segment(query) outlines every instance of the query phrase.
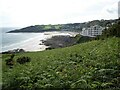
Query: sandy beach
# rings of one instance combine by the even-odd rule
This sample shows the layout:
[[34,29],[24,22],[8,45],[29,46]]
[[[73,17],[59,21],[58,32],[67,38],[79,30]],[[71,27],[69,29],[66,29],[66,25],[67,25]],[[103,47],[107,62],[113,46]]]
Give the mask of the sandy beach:
[[24,49],[26,51],[42,51],[46,49],[47,48],[49,47],[47,46],[45,46],[42,42],[42,40],[45,40],[50,38],[54,36],[63,35],[68,35],[72,37],[73,37],[77,34],[79,33],[73,32],[64,32],[66,31],[60,32],[55,31],[53,32],[44,32],[42,37],[42,39],[40,35],[34,37],[21,43],[22,44],[18,45],[19,46],[12,49],[11,50],[19,48],[20,49]]

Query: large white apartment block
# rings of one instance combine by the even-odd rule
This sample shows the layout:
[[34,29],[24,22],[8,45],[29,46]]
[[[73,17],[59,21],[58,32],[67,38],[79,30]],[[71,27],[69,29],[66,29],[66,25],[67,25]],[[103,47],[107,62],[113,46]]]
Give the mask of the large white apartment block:
[[101,35],[103,30],[106,29],[98,25],[95,25],[88,28],[83,28],[81,34],[81,35],[86,36],[94,37],[98,35]]

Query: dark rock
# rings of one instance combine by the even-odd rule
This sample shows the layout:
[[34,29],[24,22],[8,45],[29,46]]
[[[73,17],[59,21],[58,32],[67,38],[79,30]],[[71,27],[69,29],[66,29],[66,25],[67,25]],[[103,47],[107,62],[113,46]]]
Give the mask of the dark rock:
[[53,36],[52,38],[45,40],[47,41],[42,41],[42,43],[45,43],[43,44],[50,47],[45,50],[50,50],[56,48],[60,48],[70,46],[75,44],[76,42],[75,38],[73,38],[69,36],[65,36],[59,35],[61,36]]

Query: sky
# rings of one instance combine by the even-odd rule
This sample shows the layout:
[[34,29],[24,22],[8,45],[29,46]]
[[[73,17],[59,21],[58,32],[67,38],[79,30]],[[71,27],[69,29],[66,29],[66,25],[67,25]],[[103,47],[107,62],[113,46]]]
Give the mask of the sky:
[[118,16],[120,19],[120,2],[119,0],[118,9]]
[[95,20],[108,19],[117,19],[118,17],[118,1],[120,0],[0,0],[0,27],[24,27],[32,25],[51,24],[55,24],[74,23],[78,23],[90,21]]

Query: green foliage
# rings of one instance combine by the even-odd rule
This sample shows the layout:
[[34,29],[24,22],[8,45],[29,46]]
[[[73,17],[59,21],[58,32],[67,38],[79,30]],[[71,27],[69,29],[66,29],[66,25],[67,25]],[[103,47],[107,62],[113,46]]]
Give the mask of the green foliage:
[[10,67],[11,68],[12,68],[14,64],[14,60],[13,59],[15,55],[13,53],[10,58],[5,60],[6,61],[6,65]]
[[106,37],[117,36],[115,37],[120,37],[120,20],[118,23],[114,24],[109,28],[104,30],[102,36]]
[[44,28],[45,30],[50,29],[53,27],[50,25],[45,25]]
[[25,64],[24,63],[32,61],[31,60],[31,58],[29,57],[21,57],[17,59],[17,62],[21,64]]
[[59,30],[61,29],[61,25],[44,25],[44,30],[54,29]]
[[76,43],[82,43],[94,40],[94,37],[83,36],[79,34],[74,37],[76,39]]
[[76,45],[69,47],[58,49],[44,51],[40,52],[36,52],[20,53],[16,54],[15,59],[25,56],[27,56],[31,58],[31,62],[21,65],[16,63],[16,64],[12,70],[8,68],[5,64],[5,59],[9,57],[9,55],[7,54],[3,54],[3,73],[2,77],[3,83],[3,90],[34,90],[60,88],[67,90],[69,89],[92,90],[119,90],[120,88],[120,62],[119,57],[120,53],[118,49],[119,45],[120,38],[112,37],[113,38],[109,38],[102,40],[96,40],[89,42]]

